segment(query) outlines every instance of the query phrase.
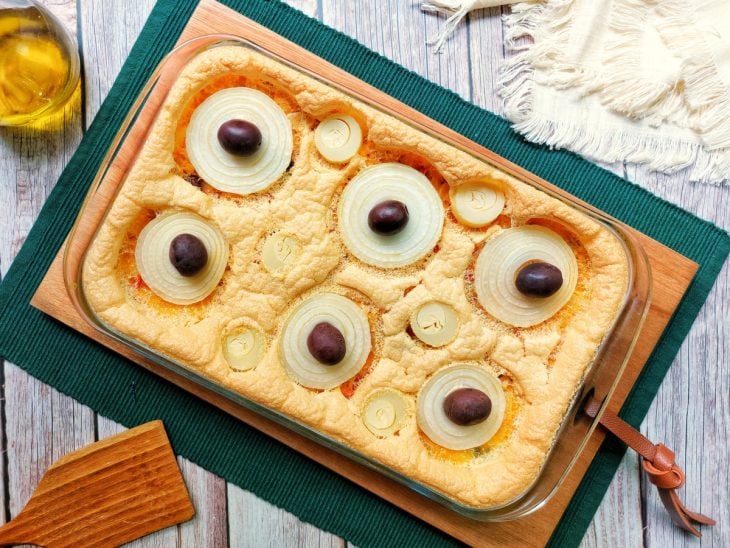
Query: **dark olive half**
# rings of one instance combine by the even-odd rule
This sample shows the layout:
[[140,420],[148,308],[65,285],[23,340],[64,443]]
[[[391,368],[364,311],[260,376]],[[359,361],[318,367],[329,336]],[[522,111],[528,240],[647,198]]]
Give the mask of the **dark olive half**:
[[222,124],[218,130],[217,137],[220,144],[225,151],[233,155],[245,157],[250,156],[257,152],[261,145],[262,141],[262,134],[258,127],[249,121],[234,119]]
[[193,235],[185,233],[177,236],[172,240],[169,249],[169,260],[177,271],[183,276],[189,277],[198,274],[205,266],[208,259],[208,253],[206,247],[200,239]]
[[369,213],[368,218],[368,224],[371,230],[382,235],[393,235],[402,231],[405,227],[409,219],[409,213],[406,205],[402,202],[395,200],[386,200],[373,207]]
[[468,426],[481,423],[489,417],[492,407],[492,403],[489,397],[483,392],[475,388],[460,388],[448,394],[443,403],[443,408],[446,415],[451,421],[460,426]]
[[312,330],[308,336],[307,341],[307,346],[310,353],[316,360],[324,365],[336,365],[345,357],[346,351],[346,343],[343,334],[334,326],[327,322],[319,322]]
[[556,293],[561,287],[563,283],[563,279],[562,272],[556,266],[543,262],[535,262],[527,265],[521,268],[518,273],[515,282],[517,289],[522,293],[528,296],[535,297],[548,297]]

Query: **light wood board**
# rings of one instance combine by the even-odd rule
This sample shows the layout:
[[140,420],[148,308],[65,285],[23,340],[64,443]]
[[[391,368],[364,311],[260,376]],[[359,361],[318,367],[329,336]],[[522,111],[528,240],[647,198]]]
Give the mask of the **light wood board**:
[[[318,460],[367,488],[462,540],[472,543],[483,543],[486,538],[497,543],[522,538],[519,534],[527,524],[531,531],[529,542],[542,545],[550,535],[600,442],[600,435],[596,435],[566,483],[546,508],[527,518],[514,522],[487,524],[472,521],[450,512],[403,487],[334,453],[326,452],[327,458],[322,460],[322,447],[303,438],[293,437],[289,431],[238,407],[218,396],[208,393],[196,385],[150,363],[142,364],[189,390],[205,397],[217,405],[310,456],[317,456]],[[181,41],[214,31],[241,35],[265,44],[269,49],[338,83],[365,95],[375,102],[458,142],[463,146],[487,155],[494,163],[546,187],[545,182],[509,163],[349,75],[214,2],[204,0],[183,34]],[[643,246],[652,259],[655,282],[653,305],[638,347],[612,403],[616,407],[625,397],[641,367],[680,299],[696,268],[693,263],[640,234]],[[33,304],[81,331],[100,338],[81,318],[69,313],[74,311],[65,301],[60,263],[57,259],[34,299]],[[117,177],[123,173],[130,158],[125,158],[122,149],[110,176]],[[102,342],[133,358],[129,351],[102,337]]]

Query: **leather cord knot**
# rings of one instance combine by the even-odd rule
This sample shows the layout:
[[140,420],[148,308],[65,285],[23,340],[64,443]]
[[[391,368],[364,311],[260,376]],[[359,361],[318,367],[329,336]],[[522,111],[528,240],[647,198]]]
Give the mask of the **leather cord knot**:
[[[691,522],[709,525],[715,525],[715,521],[708,517],[688,510],[682,503],[675,490],[685,484],[685,474],[675,462],[675,454],[663,444],[654,444],[634,428],[624,421],[615,413],[606,409],[600,417],[599,422],[602,426],[642,456],[642,466],[649,477],[651,483],[657,486],[661,500],[675,523],[679,526],[697,537],[701,537],[701,533],[693,526]],[[601,402],[589,396],[585,403],[584,410],[588,416],[595,418],[600,410]]]
[[662,489],[675,489],[684,485],[685,481],[685,476],[682,470],[675,464],[668,470],[661,470],[654,466],[654,464],[646,459],[642,459],[642,466],[649,477],[652,484]]

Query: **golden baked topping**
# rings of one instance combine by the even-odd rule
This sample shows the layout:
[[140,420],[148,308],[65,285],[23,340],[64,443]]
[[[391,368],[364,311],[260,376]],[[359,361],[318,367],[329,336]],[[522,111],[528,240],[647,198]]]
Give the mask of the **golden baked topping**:
[[[575,255],[569,245],[559,235],[547,228],[536,225],[528,225],[504,230],[488,241],[480,252],[476,262],[474,284],[478,300],[487,312],[499,320],[517,327],[529,327],[539,324],[553,316],[569,301],[576,287],[578,276],[578,265]],[[561,272],[562,284],[552,295],[536,298],[531,294],[526,294],[519,290],[516,281],[522,268],[533,263],[549,263]]]
[[452,187],[449,192],[452,212],[459,222],[469,227],[478,228],[487,225],[496,219],[504,209],[505,201],[504,193],[493,185],[481,182],[471,182]]
[[267,238],[262,248],[262,261],[265,268],[272,274],[279,272],[290,266],[300,257],[302,249],[300,241],[293,235],[282,233],[275,233]]
[[264,355],[265,343],[263,334],[257,329],[247,326],[243,326],[224,337],[223,343],[223,352],[228,365],[233,369],[239,371],[246,371],[254,368],[260,362]]
[[327,160],[334,163],[343,163],[351,159],[357,152],[362,144],[362,131],[359,124],[351,115],[336,115],[325,119],[318,125],[315,131],[315,145],[322,156]]
[[[302,302],[291,312],[284,325],[279,342],[279,352],[286,369],[295,380],[304,386],[317,389],[328,389],[333,388],[356,375],[364,365],[371,351],[371,342],[369,322],[366,313],[354,302],[338,294],[326,293],[313,296]],[[328,324],[341,335],[346,350],[341,358],[332,364],[326,365],[313,354],[317,353],[321,359],[338,357],[341,349],[334,340],[336,336],[333,330],[326,328],[327,334],[319,325],[324,323]],[[310,339],[313,332],[317,333],[317,344],[310,347]]]
[[558,291],[562,285],[563,279],[560,269],[548,263],[542,262],[534,262],[523,266],[518,272],[515,282],[517,289],[522,293],[528,296],[537,297],[549,297]]
[[231,155],[247,157],[252,155],[260,148],[262,140],[262,135],[258,127],[254,124],[245,120],[233,119],[223,123],[218,130],[217,135],[218,140],[223,149]]
[[[472,364],[456,364],[444,368],[435,373],[422,388],[418,396],[418,425],[431,441],[448,449],[457,450],[469,449],[483,445],[498,431],[504,417],[506,402],[503,389],[498,378],[484,366]],[[486,399],[475,397],[470,393],[462,392],[462,389],[472,389],[482,393]],[[490,401],[488,410],[486,410],[486,400]],[[479,406],[471,406],[478,400]]]
[[[173,304],[186,305],[200,301],[213,292],[220,281],[226,268],[228,259],[228,245],[220,231],[203,218],[191,213],[179,212],[160,215],[147,224],[140,234],[135,251],[135,258],[141,278],[157,296]],[[206,254],[203,262],[203,250]]]
[[394,433],[403,427],[409,413],[409,404],[399,391],[388,388],[376,390],[367,396],[360,415],[364,424],[370,432],[379,437],[385,437]]
[[[384,268],[395,268],[411,264],[426,256],[440,239],[444,220],[444,212],[441,199],[429,180],[417,170],[399,163],[385,163],[366,168],[350,181],[341,195],[338,208],[338,221],[341,235],[350,252],[365,263]],[[371,229],[369,221],[370,213],[378,206],[391,201],[398,201],[407,209],[408,221],[401,230],[390,235],[383,235]]]
[[[209,97],[194,110],[186,132],[186,147],[189,158],[197,173],[205,182],[220,191],[244,195],[253,193],[267,188],[282,176],[290,164],[293,147],[292,125],[286,114],[268,95],[252,88],[236,87],[220,90]],[[229,124],[233,120],[245,120],[247,125],[245,147],[242,138],[241,128],[236,129],[234,138],[234,128]],[[257,139],[249,125],[254,126],[261,134],[260,146],[254,151],[248,146]],[[223,140],[218,139],[222,131],[225,135]],[[243,149],[248,150],[249,154],[240,154]]]
[[427,302],[419,307],[413,314],[410,319],[410,326],[415,336],[423,342],[434,347],[441,347],[453,341],[456,336],[458,328],[458,319],[453,308],[445,303],[437,302]]
[[[538,476],[600,344],[618,315],[631,277],[622,241],[591,216],[432,136],[247,47],[224,46],[208,49],[191,59],[174,82],[85,257],[81,281],[84,297],[99,320],[122,336],[182,365],[193,375],[250,400],[462,504],[476,508],[499,507],[523,494]],[[261,146],[250,157],[240,156],[232,123],[218,139],[220,128],[233,120],[249,121],[261,131]],[[198,269],[203,247],[209,256],[199,273],[185,277],[169,259],[171,242],[184,234],[197,238],[203,246],[181,238],[174,246],[177,267]],[[558,268],[564,283],[550,296],[529,295],[555,283],[555,277],[538,270],[537,262]],[[402,203],[403,211],[377,209],[372,230],[369,215],[387,201]],[[181,214],[186,220],[166,228],[163,219]],[[344,112],[355,114],[358,125],[348,125]],[[522,329],[550,318],[537,328]]]

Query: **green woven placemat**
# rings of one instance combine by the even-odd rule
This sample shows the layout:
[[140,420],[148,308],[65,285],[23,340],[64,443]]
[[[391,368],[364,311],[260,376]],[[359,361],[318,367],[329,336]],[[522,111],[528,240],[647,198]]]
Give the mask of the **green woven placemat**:
[[[44,382],[128,427],[161,417],[177,453],[311,523],[362,546],[447,545],[455,541],[315,463],[31,308],[28,302],[71,227],[82,200],[118,128],[139,91],[161,58],[171,49],[196,5],[195,0],[159,0],[98,115],[47,201],[37,221],[0,288],[0,354]],[[720,229],[569,153],[551,151],[525,142],[511,131],[507,122],[410,72],[282,3],[268,0],[222,0],[226,4],[426,114],[631,225],[699,263],[700,270],[624,406],[622,416],[635,425],[641,421],[730,250],[730,238]],[[596,457],[551,541],[555,546],[578,545],[620,461],[622,449],[607,445]]]

